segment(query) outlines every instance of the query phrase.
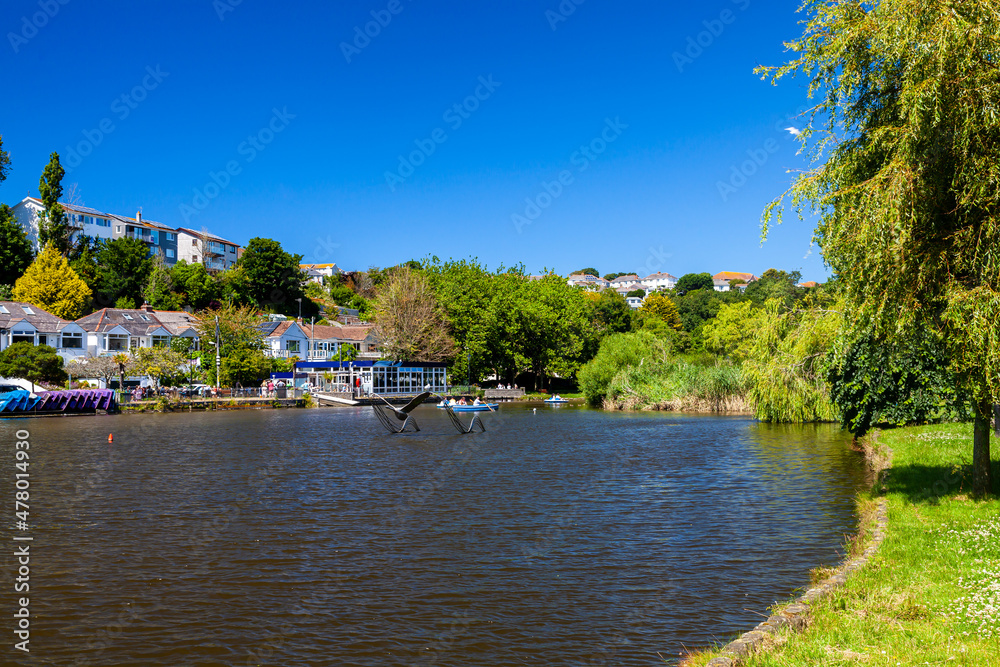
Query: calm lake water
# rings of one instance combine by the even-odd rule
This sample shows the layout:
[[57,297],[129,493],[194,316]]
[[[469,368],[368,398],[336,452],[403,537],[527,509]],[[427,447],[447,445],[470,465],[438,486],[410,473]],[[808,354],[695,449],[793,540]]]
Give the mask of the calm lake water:
[[[416,411],[421,433],[389,436],[367,408],[93,417],[0,421],[0,452],[13,472],[15,429],[31,432],[31,531],[13,531],[13,474],[5,475],[4,543],[13,545],[12,534],[31,535],[31,653],[2,648],[5,661],[29,665],[644,665],[672,664],[682,650],[723,640],[756,624],[768,606],[809,583],[809,568],[840,561],[845,535],[855,527],[852,496],[864,483],[864,463],[847,449],[845,436],[832,426],[769,426],[741,417],[605,413],[576,407],[503,406],[498,415],[486,415],[487,434],[458,436],[440,412],[429,406]],[[13,548],[2,549],[4,634],[13,645]]]

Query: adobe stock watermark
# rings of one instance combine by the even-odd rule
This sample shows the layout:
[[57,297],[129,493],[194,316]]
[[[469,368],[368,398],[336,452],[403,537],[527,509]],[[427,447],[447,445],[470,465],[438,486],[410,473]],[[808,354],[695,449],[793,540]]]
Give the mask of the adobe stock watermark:
[[[434,153],[439,145],[445,143],[449,137],[444,128],[438,127],[433,130],[427,138],[413,140],[416,148],[406,156],[399,155],[396,171],[385,171],[386,183],[392,192],[396,192],[396,186],[401,185]],[[465,120],[471,119],[471,114],[478,110],[482,102],[488,100],[502,83],[494,80],[492,74],[485,77],[480,76],[476,87],[472,94],[446,109],[442,115],[442,119],[454,132],[461,128]]]
[[555,31],[560,23],[565,22],[573,14],[579,6],[583,4],[587,0],[562,0],[555,10],[546,10],[544,15],[552,30]]
[[726,180],[717,180],[716,187],[722,202],[727,202],[729,197],[743,187],[767,162],[772,155],[781,149],[781,144],[777,137],[790,135],[796,137],[802,133],[794,125],[795,119],[800,117],[807,110],[801,107],[795,114],[776,121],[773,125],[774,136],[768,138],[758,147],[749,149],[745,151],[746,158],[739,163],[731,166],[729,176]]
[[392,22],[394,16],[399,15],[406,8],[401,0],[389,0],[385,8],[371,11],[372,20],[367,22],[363,26],[355,26],[353,37],[350,43],[343,41],[338,45],[348,65],[352,62],[352,58],[360,53],[371,44],[372,40],[380,35],[385,28]]
[[66,147],[63,165],[68,174],[82,163],[84,158],[92,154],[96,148],[100,146],[108,135],[112,134],[117,128],[113,116],[120,122],[127,119],[169,75],[169,72],[164,72],[159,64],[154,68],[148,65],[145,69],[146,74],[139,83],[130,90],[115,98],[110,105],[111,116],[101,119],[94,128],[82,130],[82,139],[75,144]]
[[236,147],[236,152],[244,160],[232,159],[227,161],[223,169],[218,172],[210,171],[208,175],[209,180],[200,188],[194,188],[191,204],[180,204],[179,211],[185,223],[190,223],[192,216],[202,211],[229,186],[233,177],[242,173],[243,166],[252,163],[274,140],[276,136],[287,128],[290,122],[296,115],[288,112],[287,107],[281,109],[273,108],[271,117],[267,124],[255,133],[250,135]]
[[224,21],[228,13],[235,11],[235,8],[241,4],[243,0],[213,0],[212,5],[220,21]]
[[665,262],[673,254],[665,252],[662,243],[657,249],[652,246],[648,246],[649,254],[645,262],[636,272],[636,275],[639,276],[641,281],[642,276],[648,276],[660,272]]
[[40,10],[30,16],[26,15],[22,16],[20,29],[18,33],[8,32],[7,38],[15,54],[32,39],[59,13],[62,7],[68,4],[71,0],[40,0],[37,4]]
[[[702,21],[705,29],[692,36],[688,36],[684,52],[676,51],[671,55],[675,65],[680,73],[684,72],[684,67],[692,63],[722,35],[726,27],[736,21],[737,15],[732,9],[722,9],[717,18]],[[750,0],[730,0],[741,11],[745,11],[750,5]]]
[[[524,213],[513,213],[510,218],[518,234],[522,233],[523,227],[532,223],[540,217],[543,211],[549,208],[555,200],[561,196],[567,187],[575,183],[575,174],[569,169],[562,169],[551,182],[541,181],[541,190],[533,197],[525,197]],[[604,127],[600,133],[589,142],[581,146],[571,154],[569,161],[578,174],[587,170],[592,162],[607,150],[608,145],[616,141],[628,126],[617,117],[613,120],[606,118]]]

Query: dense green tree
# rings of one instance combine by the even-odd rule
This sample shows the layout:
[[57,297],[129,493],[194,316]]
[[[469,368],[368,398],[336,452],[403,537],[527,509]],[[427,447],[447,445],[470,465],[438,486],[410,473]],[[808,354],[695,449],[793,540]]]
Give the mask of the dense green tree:
[[621,333],[632,331],[633,327],[633,310],[622,296],[612,289],[606,289],[601,291],[599,298],[593,303],[594,320],[602,334]]
[[0,183],[7,179],[10,169],[10,160],[9,155],[3,148],[3,138],[0,134]]
[[262,309],[294,316],[298,315],[301,301],[301,313],[306,317],[317,314],[319,308],[304,294],[305,273],[298,267],[303,256],[286,253],[278,241],[259,237],[251,239],[237,265],[242,272],[242,279],[235,288],[236,294],[242,303],[255,305]]
[[224,305],[218,309],[199,312],[195,327],[201,343],[201,367],[209,383],[216,384],[216,336],[217,330],[220,344],[219,350],[222,362],[220,384],[232,385],[238,382],[244,385],[258,384],[269,367],[269,362],[264,353],[265,345],[261,323],[255,308],[250,306]]
[[966,416],[967,399],[956,390],[956,377],[948,370],[943,345],[927,331],[916,331],[907,339],[890,343],[867,334],[850,343],[835,356],[828,373],[831,395],[840,412],[842,425],[856,436],[862,436],[875,425],[903,425]]
[[643,298],[646,296],[645,290],[639,289],[628,291],[625,295],[626,298],[636,297]]
[[792,308],[796,302],[805,295],[805,290],[795,286],[801,279],[801,273],[797,271],[790,272],[780,271],[772,268],[765,271],[759,279],[749,284],[743,292],[745,297],[759,307],[763,306],[768,300],[777,299],[781,301],[786,308]]
[[600,276],[600,273],[595,268],[589,267],[578,271],[574,271],[571,275],[580,274],[584,274],[596,276]]
[[666,324],[670,328],[674,330],[680,330],[683,326],[679,311],[673,299],[661,292],[653,292],[645,300],[639,310],[642,315],[651,316],[657,318]]
[[606,394],[608,387],[616,375],[625,367],[666,362],[669,357],[669,349],[661,339],[646,331],[641,331],[633,333],[612,335],[602,341],[597,355],[580,370],[579,376],[580,386],[591,405],[599,405]]
[[153,259],[153,266],[143,291],[143,296],[146,303],[158,310],[177,310],[181,307],[183,300],[182,296],[175,291],[172,272],[165,264],[161,258],[158,256]]
[[[1000,191],[1000,162],[996,158],[1000,138],[999,91],[996,62],[1000,30],[995,0],[970,0],[963,2],[885,0],[872,4],[809,0],[804,7],[808,14],[803,36],[788,45],[796,59],[781,67],[760,69],[774,80],[799,73],[809,78],[809,94],[818,96],[812,119],[799,137],[814,165],[800,172],[789,193],[802,213],[820,213],[816,236],[826,261],[840,277],[854,327],[888,341],[904,338],[918,326],[926,326],[944,342],[951,368],[969,392],[975,411],[973,443],[973,491],[980,495],[990,493],[990,408],[1000,397],[1000,245],[1000,218],[996,214]],[[780,199],[764,211],[764,235],[781,203]]]
[[57,152],[53,152],[50,156],[50,160],[44,170],[40,179],[39,190],[40,198],[45,208],[40,215],[38,239],[39,247],[44,247],[50,244],[63,255],[67,255],[71,247],[71,232],[68,219],[59,201],[63,194],[63,190],[61,182],[65,172],[59,161],[59,156]]
[[110,241],[102,242],[97,254],[98,274],[98,292],[95,304],[100,308],[107,307],[125,307],[116,305],[119,301],[133,303],[135,308],[144,302],[143,291],[153,267],[153,260],[150,256],[148,246],[140,240],[126,237],[121,237]]
[[715,317],[704,324],[702,331],[705,350],[724,356],[733,356],[739,359],[739,351],[755,334],[756,319],[760,310],[749,301],[722,304]]
[[354,292],[345,282],[341,282],[337,277],[332,277],[327,280],[327,284],[331,300],[337,305],[346,308],[354,309],[358,310],[360,318],[366,320],[371,314],[371,307],[369,301],[360,295]]
[[33,255],[32,246],[23,229],[16,221],[10,208],[5,204],[0,204],[0,284],[6,284],[13,285],[33,261]]
[[631,275],[631,272],[619,272],[606,274],[603,277],[604,280],[611,281],[617,278],[622,276]]
[[21,378],[38,383],[61,384],[66,381],[67,375],[63,368],[63,359],[57,354],[55,349],[47,345],[36,346],[27,342],[19,342],[9,346],[0,353],[0,377]]
[[209,273],[201,263],[188,264],[185,260],[180,260],[171,269],[171,277],[174,290],[181,295],[181,305],[191,306],[195,311],[207,308],[213,300],[218,300],[222,294],[221,283]]
[[690,273],[682,276],[678,280],[674,289],[677,294],[682,296],[690,292],[698,290],[703,290],[710,291],[714,290],[714,282],[710,273]]
[[83,281],[87,284],[96,300],[100,281],[100,274],[97,262],[97,257],[104,240],[89,236],[81,236],[73,246],[67,256],[71,267]]
[[89,288],[70,267],[68,261],[51,246],[47,246],[14,285],[13,295],[16,300],[33,304],[61,318],[72,320],[80,317],[91,300],[91,293]]

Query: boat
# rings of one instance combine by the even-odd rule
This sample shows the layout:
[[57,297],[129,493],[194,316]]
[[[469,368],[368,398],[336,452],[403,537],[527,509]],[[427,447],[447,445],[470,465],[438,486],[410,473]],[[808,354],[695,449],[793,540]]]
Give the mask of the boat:
[[[499,403],[482,403],[478,405],[467,404],[469,405],[460,405],[456,404],[450,406],[453,412],[466,412],[495,411],[499,407]],[[436,408],[443,409],[450,407],[439,403]]]
[[543,400],[545,403],[554,404],[565,404],[570,402],[569,400],[561,397],[552,397]]

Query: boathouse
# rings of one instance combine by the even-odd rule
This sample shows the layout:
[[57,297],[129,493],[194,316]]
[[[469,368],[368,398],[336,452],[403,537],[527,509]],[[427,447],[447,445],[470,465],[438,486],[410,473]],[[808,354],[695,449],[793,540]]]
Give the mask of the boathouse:
[[[300,361],[295,364],[294,382],[296,386],[311,385],[321,387],[329,391],[350,391],[360,379],[361,394],[376,393],[382,395],[403,395],[420,393],[429,385],[431,391],[442,393],[448,389],[447,364],[440,362],[419,362],[379,360],[356,360],[352,361]],[[271,373],[272,379],[293,379],[293,373]]]

